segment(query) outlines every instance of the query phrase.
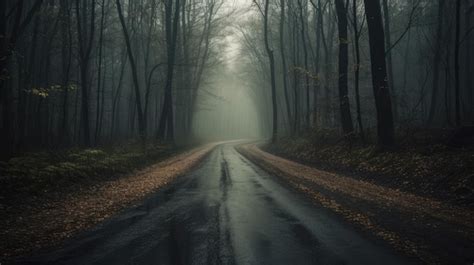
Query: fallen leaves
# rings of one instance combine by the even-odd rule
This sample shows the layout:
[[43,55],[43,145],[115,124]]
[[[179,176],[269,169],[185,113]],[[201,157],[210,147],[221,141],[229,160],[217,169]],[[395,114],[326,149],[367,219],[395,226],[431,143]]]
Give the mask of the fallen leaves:
[[388,206],[401,208],[410,211],[415,211],[427,214],[443,220],[453,222],[474,229],[474,211],[458,206],[454,206],[437,200],[419,196],[393,189],[380,186],[367,182],[347,177],[305,166],[295,162],[278,157],[260,150],[254,144],[245,148],[246,152],[259,157],[269,164],[288,175],[295,176],[294,172],[298,172],[298,177],[303,178],[332,191],[345,194],[362,199],[384,204]]
[[[339,214],[352,223],[359,225],[373,232],[378,237],[400,249],[404,252],[416,256],[426,263],[433,263],[431,255],[427,253],[423,244],[419,242],[414,242],[389,229],[373,221],[375,214],[369,215],[366,210],[354,209],[353,200],[362,205],[371,205],[380,213],[389,213],[393,210],[404,213],[406,215],[399,215],[399,219],[403,216],[414,216],[413,222],[419,225],[437,230],[437,223],[449,224],[452,231],[458,230],[464,235],[474,240],[474,213],[472,209],[454,205],[437,200],[394,189],[381,186],[368,182],[320,170],[279,157],[263,151],[254,144],[239,147],[239,151],[247,157],[269,171],[288,180],[290,184],[308,195],[324,207],[330,209],[335,213]],[[435,223],[425,222],[432,219]],[[320,191],[325,191],[323,195]]]
[[454,204],[470,205],[474,203],[474,150],[467,148],[451,148],[446,145],[440,144],[441,140],[418,144],[411,143],[403,144],[395,150],[391,150],[382,152],[373,145],[357,145],[349,146],[344,142],[335,142],[331,137],[319,134],[315,136],[284,139],[276,144],[265,146],[265,150],[310,164],[314,164],[336,172],[350,172],[354,177],[371,182],[442,200],[448,200]]
[[[126,207],[129,207],[151,193],[173,181],[178,176],[184,174],[196,165],[214,148],[216,144],[210,144],[175,156],[138,172],[138,173],[98,184],[87,189],[79,191],[64,198],[58,198],[45,202],[40,208],[24,209],[16,215],[7,216],[0,221],[1,226],[0,235],[0,249],[4,258],[14,256],[22,255],[38,249],[54,245],[74,235],[78,232],[89,228],[107,219]],[[95,153],[92,155],[100,155]]]

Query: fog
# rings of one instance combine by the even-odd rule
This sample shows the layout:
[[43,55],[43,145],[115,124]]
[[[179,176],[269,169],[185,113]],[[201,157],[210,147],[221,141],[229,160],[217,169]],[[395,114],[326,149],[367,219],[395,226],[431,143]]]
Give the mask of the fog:
[[241,59],[241,54],[245,52],[242,43],[242,36],[239,29],[242,25],[242,21],[247,20],[253,13],[251,0],[232,0],[224,2],[221,11],[227,17],[229,24],[222,30],[227,34],[219,41],[222,48],[218,49],[219,65],[209,71],[209,76],[207,81],[203,86],[198,96],[199,107],[196,110],[195,118],[193,124],[193,133],[196,138],[205,141],[243,139],[260,139],[265,136],[264,128],[262,128],[257,106],[258,102],[253,99],[252,91],[246,78],[248,77],[242,70],[245,66],[245,62]]
[[239,62],[236,60],[224,63],[217,69],[213,72],[208,83],[204,85],[198,97],[199,106],[196,110],[196,116],[193,125],[193,131],[196,138],[207,141],[238,139],[259,139],[263,135],[256,106],[254,101],[252,101],[251,94],[242,76],[237,73],[235,67]]
[[[339,0],[282,0],[278,1],[254,0],[146,0],[34,1],[18,7],[13,0],[2,1],[4,43],[1,47],[1,133],[5,154],[33,149],[114,144],[130,140],[153,141],[180,144],[239,138],[270,138],[296,137],[309,132],[328,130],[341,135],[357,134],[362,139],[381,137],[392,144],[396,129],[401,132],[420,127],[439,128],[471,125],[474,117],[472,79],[472,6],[467,2],[455,6],[456,1],[392,0],[366,6],[365,1],[349,1],[347,6]],[[373,12],[378,21],[366,21],[366,11]]]

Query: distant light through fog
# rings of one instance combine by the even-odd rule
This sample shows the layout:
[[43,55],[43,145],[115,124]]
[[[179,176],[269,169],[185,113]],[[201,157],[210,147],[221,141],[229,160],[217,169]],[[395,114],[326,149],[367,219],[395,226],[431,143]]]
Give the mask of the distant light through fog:
[[201,91],[199,95],[200,108],[196,114],[197,118],[193,125],[193,128],[196,136],[201,139],[216,139],[220,140],[227,139],[256,138],[260,137],[260,126],[257,116],[257,110],[250,96],[244,80],[239,73],[240,64],[239,55],[241,47],[241,36],[236,28],[241,20],[251,12],[251,0],[232,0],[226,1],[219,14],[220,17],[231,10],[235,10],[229,18],[230,22],[224,31],[229,33],[222,41],[224,48],[220,51],[219,58],[223,63],[212,70],[211,76],[203,86],[203,90],[211,93]]

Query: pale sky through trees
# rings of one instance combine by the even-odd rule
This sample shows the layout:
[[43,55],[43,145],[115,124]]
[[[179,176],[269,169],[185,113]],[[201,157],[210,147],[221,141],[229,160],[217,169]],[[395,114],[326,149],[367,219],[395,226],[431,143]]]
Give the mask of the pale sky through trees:
[[[219,69],[211,70],[213,73],[208,83],[208,90],[213,91],[224,100],[209,98],[209,95],[200,95],[203,103],[212,105],[213,111],[200,111],[197,116],[197,121],[194,128],[198,137],[205,138],[233,137],[254,138],[258,137],[260,133],[257,117],[257,111],[251,99],[251,94],[244,76],[240,73],[242,61],[242,34],[239,29],[242,25],[254,11],[251,0],[226,0],[217,16],[227,18],[223,20],[227,23],[223,31],[224,36],[222,43],[223,47],[218,55],[218,59],[222,65],[217,67]],[[210,126],[207,121],[213,121]]]

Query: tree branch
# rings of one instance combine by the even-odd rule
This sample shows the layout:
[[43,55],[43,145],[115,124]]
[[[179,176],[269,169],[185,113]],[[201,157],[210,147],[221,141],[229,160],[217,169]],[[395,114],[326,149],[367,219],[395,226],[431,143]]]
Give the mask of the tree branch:
[[411,27],[413,22],[413,18],[416,10],[418,7],[420,3],[420,0],[418,0],[413,6],[413,7],[411,11],[408,23],[404,31],[396,41],[389,47],[387,47],[387,49],[385,53],[385,55],[389,54],[392,49],[402,40],[407,33]]

